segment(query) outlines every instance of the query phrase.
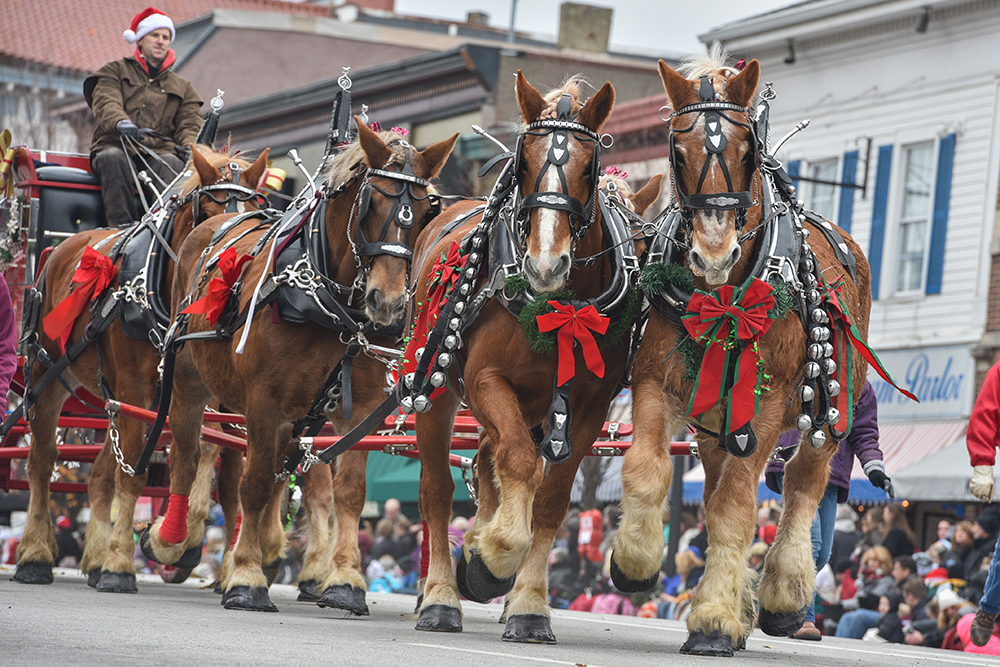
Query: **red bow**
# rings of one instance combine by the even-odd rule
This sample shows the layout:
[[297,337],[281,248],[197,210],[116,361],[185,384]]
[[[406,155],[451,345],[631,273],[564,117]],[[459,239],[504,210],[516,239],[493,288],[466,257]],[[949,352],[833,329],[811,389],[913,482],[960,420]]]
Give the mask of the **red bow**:
[[[755,277],[738,290],[732,286],[725,285],[709,293],[697,291],[692,295],[683,323],[690,335],[706,349],[689,407],[689,414],[697,418],[727,398],[727,411],[720,434],[730,433],[746,424],[757,413],[763,376],[758,340],[767,332],[772,322],[767,312],[774,307],[773,287],[761,280]],[[733,385],[726,391],[725,382],[731,375],[729,365],[735,361],[736,365]]]
[[558,329],[558,374],[557,383],[560,387],[575,375],[574,341],[579,341],[584,361],[588,369],[598,377],[604,378],[605,365],[592,331],[604,334],[607,330],[610,322],[609,318],[599,313],[593,305],[589,305],[577,311],[572,304],[563,305],[557,301],[548,301],[556,312],[536,316],[540,331],[546,332]]
[[[406,373],[415,371],[417,364],[415,356],[416,350],[426,345],[428,333],[434,326],[441,311],[442,302],[446,300],[458,279],[467,261],[467,255],[463,255],[457,241],[453,241],[447,252],[442,254],[432,269],[430,280],[428,281],[426,302],[417,304],[420,310],[404,355],[403,366]],[[435,390],[431,395],[432,400],[446,389],[442,387]]]
[[219,255],[218,267],[222,274],[221,278],[217,277],[212,279],[209,283],[206,296],[196,301],[181,312],[185,314],[204,314],[209,323],[214,325],[225,311],[226,306],[232,292],[232,288],[239,278],[244,264],[253,259],[251,255],[244,254],[237,261],[235,248],[229,247]]
[[96,251],[88,245],[84,250],[79,265],[72,278],[72,284],[76,286],[69,295],[46,315],[43,321],[44,332],[51,339],[58,342],[63,353],[75,321],[84,310],[88,302],[100,295],[115,280],[116,268],[110,259]]

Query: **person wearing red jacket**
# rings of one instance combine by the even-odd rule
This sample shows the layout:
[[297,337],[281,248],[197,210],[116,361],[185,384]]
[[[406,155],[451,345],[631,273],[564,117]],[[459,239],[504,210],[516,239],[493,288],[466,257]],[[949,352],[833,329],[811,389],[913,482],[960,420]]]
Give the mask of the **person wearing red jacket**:
[[[984,503],[992,502],[994,494],[994,478],[993,469],[996,459],[996,449],[1000,444],[1000,363],[996,363],[988,372],[977,397],[969,421],[966,437],[973,473],[969,488],[970,492]],[[986,645],[992,635],[1000,609],[1000,539],[994,551],[983,595],[980,601],[980,608],[970,628],[971,642],[980,647]]]

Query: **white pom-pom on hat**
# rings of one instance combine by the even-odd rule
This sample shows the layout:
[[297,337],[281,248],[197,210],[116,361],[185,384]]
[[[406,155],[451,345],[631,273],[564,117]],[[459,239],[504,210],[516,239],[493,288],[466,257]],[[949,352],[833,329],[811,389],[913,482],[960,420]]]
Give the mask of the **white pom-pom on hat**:
[[124,39],[127,43],[134,44],[137,40],[136,33],[130,29],[126,29],[123,34]]

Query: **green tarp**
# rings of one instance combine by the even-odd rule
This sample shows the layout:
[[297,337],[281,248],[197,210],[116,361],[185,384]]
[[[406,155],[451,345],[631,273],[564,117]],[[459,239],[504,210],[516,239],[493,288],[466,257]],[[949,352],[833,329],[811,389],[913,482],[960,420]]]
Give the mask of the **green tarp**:
[[[418,460],[396,455],[389,455],[379,452],[371,452],[368,457],[366,473],[367,494],[365,499],[376,501],[381,505],[387,498],[395,498],[404,504],[416,504],[419,498],[420,464]],[[455,482],[454,502],[465,502],[471,499],[459,468],[451,467],[452,475]]]

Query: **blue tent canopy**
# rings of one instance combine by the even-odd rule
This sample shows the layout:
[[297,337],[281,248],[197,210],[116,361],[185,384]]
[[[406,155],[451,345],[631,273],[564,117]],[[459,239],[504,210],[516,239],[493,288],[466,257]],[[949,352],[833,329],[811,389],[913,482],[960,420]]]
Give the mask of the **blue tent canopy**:
[[[851,479],[848,503],[858,505],[885,503],[890,499],[884,490],[875,488],[868,479]],[[704,481],[684,481],[684,487],[683,500],[684,504],[698,504],[703,502]],[[768,488],[763,481],[758,484],[758,502],[762,503],[771,500],[781,500],[781,496]]]

